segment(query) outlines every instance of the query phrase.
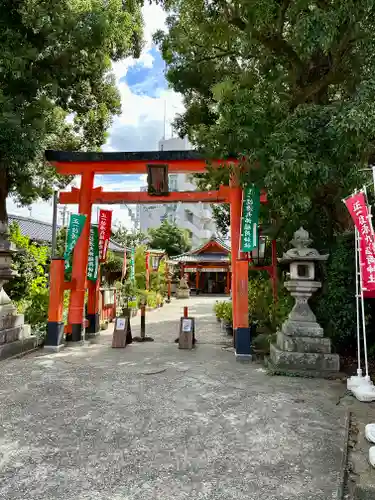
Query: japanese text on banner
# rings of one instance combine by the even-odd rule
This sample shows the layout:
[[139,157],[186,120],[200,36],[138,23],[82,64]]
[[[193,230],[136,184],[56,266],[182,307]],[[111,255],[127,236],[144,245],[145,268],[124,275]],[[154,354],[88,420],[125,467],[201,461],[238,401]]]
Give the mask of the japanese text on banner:
[[99,249],[98,232],[98,228],[95,226],[91,226],[90,231],[89,251],[88,256],[87,276],[88,280],[92,281],[96,281],[98,277],[99,261]]
[[99,212],[99,254],[100,262],[105,262],[108,248],[109,241],[111,233],[112,211],[108,210],[102,210],[102,208]]
[[243,192],[242,210],[241,229],[241,252],[249,252],[258,246],[258,228],[260,204],[260,191],[255,185],[250,187],[246,187]]
[[70,218],[67,234],[64,256],[65,262],[65,271],[69,273],[72,269],[72,254],[78,240],[83,230],[84,225],[86,220],[86,215],[72,214]]
[[360,267],[362,279],[362,287],[363,291],[371,291],[375,290],[375,241],[373,229],[369,215],[369,211],[366,199],[363,192],[359,192],[344,200],[349,212],[358,231],[360,240],[359,252],[360,258]]

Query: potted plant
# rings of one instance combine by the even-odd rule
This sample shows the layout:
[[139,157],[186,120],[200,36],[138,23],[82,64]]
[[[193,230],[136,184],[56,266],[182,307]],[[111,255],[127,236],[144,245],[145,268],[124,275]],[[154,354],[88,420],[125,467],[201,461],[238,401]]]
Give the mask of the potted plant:
[[229,335],[233,336],[233,320],[232,307],[232,303],[230,302],[226,302],[223,317],[225,328],[226,333]]
[[223,318],[224,308],[224,301],[216,301],[215,305],[214,306],[214,312],[216,316],[218,322],[220,323]]

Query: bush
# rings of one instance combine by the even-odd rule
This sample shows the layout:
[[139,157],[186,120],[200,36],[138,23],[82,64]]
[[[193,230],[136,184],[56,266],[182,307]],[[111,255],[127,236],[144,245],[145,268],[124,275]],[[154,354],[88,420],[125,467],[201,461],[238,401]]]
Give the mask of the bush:
[[30,292],[24,311],[25,318],[25,322],[33,327],[33,333],[41,336],[45,336],[48,317],[49,294],[49,290],[46,288],[37,288]]
[[38,245],[34,243],[27,237],[23,236],[17,223],[12,223],[9,227],[9,240],[16,245],[18,251],[13,257],[12,267],[17,272],[17,276],[8,282],[4,287],[11,299],[15,301],[18,311],[25,315],[25,322],[31,325],[33,333],[42,336],[46,335],[46,328],[48,317],[49,291],[48,286],[48,267],[49,251],[48,247]]
[[27,300],[30,293],[35,293],[35,287],[40,288],[45,288],[47,283],[48,264],[49,254],[49,249],[44,246],[40,246],[34,243],[27,237],[23,236],[17,223],[11,223],[9,227],[9,240],[17,246],[17,251],[13,257],[12,262],[12,268],[18,274],[14,278],[4,285],[4,289],[8,294],[10,298],[16,302]]
[[144,303],[149,307],[151,308],[155,308],[158,306],[158,302],[157,293],[153,291],[150,291],[142,290],[138,292],[138,300],[139,308],[143,302]]
[[223,318],[222,318],[226,324],[231,325],[233,324],[233,305],[231,301],[228,301],[224,302],[223,314]]
[[249,318],[250,322],[255,323],[267,331],[274,332],[279,328],[286,319],[293,306],[294,301],[281,282],[278,282],[278,301],[274,305],[272,283],[267,272],[251,272],[249,279],[248,299],[249,303]]
[[224,318],[225,304],[228,302],[226,301],[216,301],[216,302],[214,306],[214,312],[217,318],[218,319],[222,319]]

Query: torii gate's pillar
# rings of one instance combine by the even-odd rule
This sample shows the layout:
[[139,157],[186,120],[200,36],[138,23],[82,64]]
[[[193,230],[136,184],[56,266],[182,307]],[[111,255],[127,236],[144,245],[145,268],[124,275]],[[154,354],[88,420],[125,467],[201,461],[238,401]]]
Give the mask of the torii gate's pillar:
[[236,358],[240,360],[251,360],[251,342],[248,313],[248,259],[240,254],[240,236],[242,201],[242,190],[232,179],[230,191],[230,218],[231,240],[232,274],[232,292],[233,314],[234,343]]
[[67,340],[76,341],[76,342],[81,340],[84,316],[86,281],[88,258],[92,203],[92,193],[94,181],[94,172],[90,171],[81,175],[81,186],[79,192],[79,213],[86,215],[86,221],[81,235],[74,249],[72,271],[72,288],[70,298],[68,321],[71,328],[71,333],[67,334]]

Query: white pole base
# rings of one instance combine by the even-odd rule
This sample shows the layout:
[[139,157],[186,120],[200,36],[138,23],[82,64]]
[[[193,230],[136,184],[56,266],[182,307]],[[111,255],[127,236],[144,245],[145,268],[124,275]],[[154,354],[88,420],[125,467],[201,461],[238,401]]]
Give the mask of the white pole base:
[[353,394],[359,401],[364,402],[370,402],[375,401],[375,388],[370,378],[368,377],[364,377],[364,382],[360,385],[352,389]]
[[375,444],[375,424],[373,423],[369,424],[368,423],[365,427],[365,436],[368,442]]
[[366,381],[364,376],[360,375],[354,375],[347,379],[347,389],[351,391],[355,388],[360,386],[366,384]]

